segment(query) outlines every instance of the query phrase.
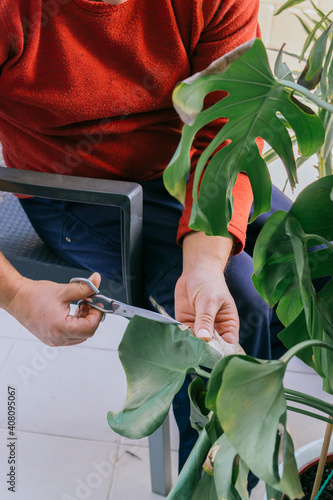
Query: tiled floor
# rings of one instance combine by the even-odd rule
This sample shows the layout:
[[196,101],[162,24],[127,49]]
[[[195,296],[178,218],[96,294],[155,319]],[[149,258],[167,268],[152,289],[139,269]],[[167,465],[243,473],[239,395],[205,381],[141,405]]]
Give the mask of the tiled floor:
[[[126,393],[125,376],[117,356],[117,346],[128,321],[121,318],[108,318],[99,328],[94,338],[77,347],[52,349],[42,344],[4,311],[0,311],[0,500],[69,500],[121,500],[129,498],[136,500],[157,500],[164,497],[151,493],[147,439],[135,443],[119,437],[108,426],[106,420],[107,411],[121,409]],[[9,471],[8,467],[7,394],[8,386],[16,387],[17,427],[16,455],[18,462],[16,473],[16,495],[7,490],[6,475]],[[316,395],[321,394],[320,380],[300,362],[294,361],[287,374],[287,387],[307,390]],[[297,447],[321,436],[324,425],[319,424],[297,414],[291,414],[289,424]],[[174,479],[176,477],[178,440],[175,422],[171,416],[172,467]],[[258,500],[263,498],[262,485],[258,486],[252,498]]]

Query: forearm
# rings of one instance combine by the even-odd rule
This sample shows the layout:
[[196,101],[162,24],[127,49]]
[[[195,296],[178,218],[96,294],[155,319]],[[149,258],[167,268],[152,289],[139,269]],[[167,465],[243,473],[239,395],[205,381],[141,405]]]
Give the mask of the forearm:
[[191,232],[184,237],[183,244],[183,272],[189,272],[193,266],[208,266],[215,267],[222,271],[223,271],[227,263],[233,248],[233,240],[228,238],[217,236],[208,236],[201,232]]
[[0,251],[0,281],[1,285],[0,294],[0,307],[6,309],[8,305],[12,300],[22,285],[25,279],[8,261]]

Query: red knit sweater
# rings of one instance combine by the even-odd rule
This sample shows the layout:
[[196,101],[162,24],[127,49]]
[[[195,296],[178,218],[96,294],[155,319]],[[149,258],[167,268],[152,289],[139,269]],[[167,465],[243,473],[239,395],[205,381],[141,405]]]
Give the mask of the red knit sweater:
[[[6,163],[13,168],[124,180],[143,181],[160,177],[178,145],[182,124],[172,107],[171,94],[176,84],[190,75],[204,68],[214,60],[257,34],[257,22],[258,0],[130,0],[116,6],[101,2],[86,0],[0,0],[0,138]],[[252,197],[248,179],[241,173],[234,189],[235,211],[228,230],[240,241],[239,250],[244,246],[247,219]],[[214,135],[214,129],[209,128],[197,136],[194,148],[200,153]],[[179,239],[188,231],[190,193],[189,189],[186,208],[180,222]]]

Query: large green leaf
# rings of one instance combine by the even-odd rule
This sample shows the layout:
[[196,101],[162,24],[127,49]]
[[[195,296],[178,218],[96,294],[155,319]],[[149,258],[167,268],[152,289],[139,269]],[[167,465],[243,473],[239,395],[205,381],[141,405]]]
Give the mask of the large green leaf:
[[269,500],[281,500],[283,495],[283,493],[279,491],[267,484],[266,485],[266,495]]
[[[207,423],[203,429],[199,433],[199,437],[188,458],[176,482],[168,496],[168,500],[192,500],[192,497],[196,490],[203,472],[203,465],[210,449],[219,438],[223,432],[217,418],[214,414],[211,421]],[[210,489],[212,496],[216,492],[212,485],[213,484],[210,480],[206,479],[204,485],[200,484],[199,491],[208,482],[209,484],[205,486]],[[208,498],[204,494],[202,498]]]
[[[212,372],[224,372],[218,376],[223,381],[216,397],[217,415],[224,431],[233,447],[251,470],[259,477],[275,488],[286,493],[291,498],[296,498],[301,495],[301,491],[296,464],[294,459],[292,442],[286,430],[286,404],[283,386],[283,378],[286,368],[286,364],[279,360],[270,362],[257,360],[243,356],[232,356],[228,363],[220,361]],[[278,454],[280,447],[285,461],[287,465],[280,479],[277,466],[278,462]],[[216,385],[209,385],[207,399],[212,398],[211,391],[216,392]]]
[[[296,179],[296,166],[290,137],[285,126],[276,114],[280,112],[294,130],[297,137],[299,150],[303,156],[309,156],[318,150],[324,139],[324,132],[320,119],[310,110],[299,103],[284,86],[275,79],[270,69],[265,49],[260,39],[256,40],[242,46],[216,61],[206,70],[186,80],[175,89],[173,96],[175,107],[185,123],[180,143],[174,156],[164,172],[164,182],[169,192],[184,203],[187,177],[191,167],[190,156],[191,147],[194,137],[204,126],[218,118],[225,117],[228,121],[201,155],[196,168],[193,186],[193,202],[190,225],[194,230],[202,230],[209,234],[228,236],[227,226],[232,213],[233,200],[231,192],[239,172],[246,172],[250,180],[254,196],[254,208],[253,219],[270,208],[271,181],[266,165],[259,152],[256,142],[257,137],[263,138],[279,155],[285,166],[291,185],[294,186]],[[207,94],[217,90],[225,90],[228,96],[202,112],[204,99]],[[230,141],[223,149],[216,149],[225,141]],[[198,198],[199,184],[202,177],[200,192]],[[288,81],[286,85],[297,85]]]
[[191,500],[219,500],[217,494],[214,479],[210,474],[204,473],[203,476],[197,486]]
[[[228,364],[233,358],[235,356],[240,356],[238,355],[231,355],[225,357],[221,359],[212,372],[208,385],[208,389],[207,391],[205,404],[207,408],[215,413],[217,412],[216,397],[220,388],[222,384],[222,380],[225,369]],[[257,362],[251,357],[246,355],[242,357],[250,362]]]
[[[333,201],[331,197],[333,182],[333,175],[317,181],[304,190],[287,215],[280,211],[269,220],[258,240],[254,255],[255,270],[254,282],[259,292],[273,305],[280,299],[277,313],[285,325],[291,326],[279,336],[288,348],[295,346],[302,340],[315,339],[324,341],[333,345],[333,307],[328,289],[332,295],[332,280],[321,293],[317,293],[312,283],[313,278],[333,275],[333,247],[323,236],[332,238],[333,220]],[[315,347],[300,353],[301,359],[314,368],[323,380],[325,390],[331,394],[333,390],[333,354],[329,351]],[[327,248],[308,253],[308,247],[316,243],[326,243]],[[304,232],[303,227],[310,231],[310,235]]]
[[[296,218],[289,218],[286,223],[286,231],[290,238],[295,256],[296,269],[300,292],[302,299],[303,307],[307,324],[308,331],[312,339],[322,339],[321,333],[323,329],[327,332],[333,344],[333,311],[325,301],[316,292],[312,283],[307,250],[307,240],[313,237],[305,234]],[[331,263],[333,264],[333,245],[327,249],[330,250]],[[329,241],[325,240],[325,244],[329,245]],[[333,275],[333,265],[331,271]]]
[[[310,367],[317,371],[323,381],[323,389],[328,393],[333,394],[333,352],[327,349],[315,348],[310,347],[298,353],[297,356]],[[304,310],[290,325],[279,334],[279,337],[286,347],[290,349],[303,341],[311,339],[307,327]],[[333,313],[333,280],[332,280],[317,294],[331,310],[331,318]],[[323,328],[322,340],[332,345],[332,336]],[[328,315],[327,322],[325,325],[329,330],[332,325],[332,320]]]
[[158,322],[135,316],[129,323],[119,347],[119,355],[127,377],[127,396],[122,412],[108,412],[108,422],[111,428],[120,434],[133,439],[149,435],[159,427],[167,416],[172,400],[183,384],[187,373],[195,372],[201,366],[211,369],[221,357],[219,353],[202,340],[193,336],[189,330],[182,330],[176,325],[163,324]]
[[[285,232],[285,224],[288,214],[284,211],[277,211],[267,220],[256,242],[253,258],[254,268],[253,282],[258,292],[268,303],[271,307],[276,304],[278,300],[282,299],[288,288],[294,284],[294,257],[291,242]],[[281,316],[280,317],[281,321],[285,322]],[[298,287],[292,286],[295,290]]]
[[196,377],[191,383],[188,390],[190,400],[191,408],[190,421],[191,419],[191,425],[195,430],[201,431],[209,421],[209,416],[208,418],[209,410],[205,406],[205,399],[207,391],[204,389],[204,385],[202,380],[200,377]]
[[[281,211],[274,213],[267,221],[257,240],[254,252],[254,272],[253,281],[258,291],[271,307],[280,300],[277,312],[282,322],[286,325],[290,324],[299,314],[303,308],[303,304],[297,267],[300,263],[300,259],[307,261],[306,267],[311,273],[307,276],[307,280],[333,274],[333,253],[328,240],[332,238],[333,232],[333,201],[331,197],[333,186],[333,176],[328,176],[309,185],[301,192],[288,213]],[[297,250],[293,244],[291,238],[287,233],[286,225],[288,220],[297,220],[304,232],[302,236],[305,244]],[[328,248],[316,250],[305,256],[305,245],[312,246],[326,241]],[[315,235],[316,241],[312,238],[309,239],[308,234]]]
[[[217,493],[219,499],[238,500],[245,500],[249,498],[246,487],[247,483],[247,477],[249,470],[244,462],[240,461],[239,465],[236,464],[237,452],[233,447],[225,434],[223,434],[216,443],[219,448],[217,452],[213,463],[214,473],[214,479]],[[241,478],[243,484],[236,483]],[[237,491],[237,486],[241,490]]]
[[202,475],[204,462],[211,446],[211,441],[207,432],[206,427],[199,433],[199,437],[188,458],[176,482],[168,496],[168,500],[190,500]]

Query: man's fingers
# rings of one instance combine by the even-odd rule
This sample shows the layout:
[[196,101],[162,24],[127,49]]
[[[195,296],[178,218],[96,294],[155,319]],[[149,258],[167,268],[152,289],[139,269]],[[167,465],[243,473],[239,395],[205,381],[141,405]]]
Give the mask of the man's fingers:
[[219,308],[218,306],[214,307],[212,303],[207,304],[206,302],[200,303],[199,300],[196,304],[196,316],[194,326],[194,332],[196,336],[201,338],[207,341],[211,339],[214,327],[215,318]]
[[102,315],[102,313],[94,309],[90,309],[88,313],[84,312],[84,317],[69,315],[66,318],[65,323],[63,328],[66,333],[68,339],[75,339],[79,340],[88,338],[93,336],[98,326],[99,326]]
[[[71,283],[64,286],[62,298],[63,298],[64,302],[71,302],[75,300],[78,300],[86,298],[90,296],[94,293],[91,287],[87,284],[83,282],[78,282],[76,283]],[[101,281],[101,277],[99,273],[93,273],[88,279],[98,288]]]
[[209,303],[205,296],[201,301],[198,296],[196,304],[196,316],[194,326],[194,331],[196,336],[208,342],[212,337],[214,328],[220,336],[221,335],[226,342],[233,343],[237,343],[239,327],[237,310],[233,300],[221,300],[221,296],[215,299],[210,297]]
[[232,319],[227,320],[227,321],[219,323],[216,324],[216,330],[219,335],[227,342],[233,344],[238,343],[239,339],[239,322]]
[[227,342],[231,344],[235,344],[238,343],[238,335],[237,333],[229,332],[228,333],[222,334],[221,337]]

